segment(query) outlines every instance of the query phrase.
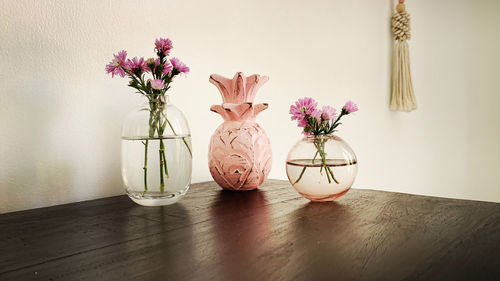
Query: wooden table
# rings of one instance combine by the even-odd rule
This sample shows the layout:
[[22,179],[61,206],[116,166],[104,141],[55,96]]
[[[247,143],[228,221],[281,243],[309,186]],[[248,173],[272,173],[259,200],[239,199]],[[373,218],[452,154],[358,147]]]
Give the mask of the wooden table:
[[84,202],[0,215],[0,280],[268,280],[500,280],[500,204],[429,197],[369,190],[352,190],[336,202],[326,203],[311,203],[297,194],[286,181],[268,180],[260,191],[242,192],[223,192],[212,182],[194,184],[188,194],[179,203],[164,207],[140,207],[124,196],[120,196]]

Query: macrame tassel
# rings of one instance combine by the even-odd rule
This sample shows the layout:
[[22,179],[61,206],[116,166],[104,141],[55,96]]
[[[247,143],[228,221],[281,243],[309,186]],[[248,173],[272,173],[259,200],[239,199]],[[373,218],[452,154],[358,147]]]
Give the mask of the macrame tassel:
[[416,100],[413,89],[411,74],[409,54],[409,47],[406,41],[410,39],[410,15],[405,10],[404,0],[399,0],[399,3],[396,7],[396,13],[393,14],[392,19],[392,30],[395,41],[392,71],[392,78],[390,104],[390,110],[395,111],[404,111],[408,112],[416,109],[417,107]]

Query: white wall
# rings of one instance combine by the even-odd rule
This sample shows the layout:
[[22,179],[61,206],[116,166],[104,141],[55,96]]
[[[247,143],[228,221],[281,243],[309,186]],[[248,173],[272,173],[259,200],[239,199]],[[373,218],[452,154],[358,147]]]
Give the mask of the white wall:
[[266,130],[273,144],[274,162],[270,177],[285,179],[284,160],[289,149],[300,136],[297,128],[288,118],[288,106],[301,96],[312,96],[321,103],[339,106],[349,98],[359,103],[360,111],[346,120],[339,133],[357,152],[360,164],[356,187],[500,202],[500,125],[499,95],[500,1],[478,0],[407,1],[412,18],[413,38],[410,42],[415,88],[420,109],[409,114],[388,112],[390,48],[389,18],[394,0],[235,1],[225,0],[199,1],[85,1],[0,1],[0,213],[123,194],[120,172],[120,127],[124,115],[142,101],[121,80],[104,75],[104,66],[119,49],[127,49],[131,56],[153,56],[153,40],[158,37],[170,37],[174,42],[174,53],[193,69],[189,76],[175,81],[171,98],[188,116],[192,129],[194,152],[193,182],[211,180],[207,165],[207,147],[210,136],[222,119],[208,109],[221,101],[218,91],[207,81],[210,73],[232,76],[236,71],[269,75],[271,80],[260,91],[256,101],[270,103],[270,109],[259,116],[258,121]]

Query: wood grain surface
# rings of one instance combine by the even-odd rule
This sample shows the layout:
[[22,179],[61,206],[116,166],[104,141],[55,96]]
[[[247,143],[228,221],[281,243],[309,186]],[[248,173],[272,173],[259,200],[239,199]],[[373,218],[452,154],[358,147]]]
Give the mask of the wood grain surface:
[[500,280],[500,204],[483,202],[438,198],[369,190],[352,190],[336,202],[326,203],[311,203],[297,194],[286,181],[268,180],[259,191],[239,192],[223,191],[213,182],[194,184],[188,194],[179,203],[164,207],[141,207],[122,196],[0,215],[0,280],[253,280]]

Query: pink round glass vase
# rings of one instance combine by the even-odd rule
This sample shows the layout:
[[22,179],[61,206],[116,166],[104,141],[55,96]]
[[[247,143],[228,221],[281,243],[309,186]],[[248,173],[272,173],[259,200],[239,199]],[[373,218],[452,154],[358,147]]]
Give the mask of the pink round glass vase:
[[288,154],[286,164],[287,175],[290,182],[296,191],[304,197],[312,201],[322,202],[335,200],[348,192],[354,182],[357,172],[358,165],[356,155],[348,144],[338,136],[332,135],[322,135],[320,136],[307,136],[298,141],[292,148]]

